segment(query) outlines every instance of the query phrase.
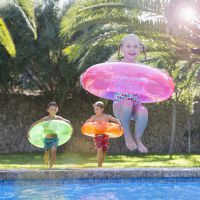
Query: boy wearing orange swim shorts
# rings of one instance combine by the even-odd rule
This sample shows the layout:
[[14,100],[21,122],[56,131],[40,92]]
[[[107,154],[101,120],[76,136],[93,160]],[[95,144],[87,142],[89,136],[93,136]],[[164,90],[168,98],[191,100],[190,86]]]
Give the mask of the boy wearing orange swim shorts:
[[[103,133],[101,134],[96,134],[94,140],[94,142],[96,147],[97,153],[97,157],[98,167],[102,167],[102,165],[105,159],[106,154],[108,149],[109,141],[109,136]],[[105,122],[110,122],[110,121],[115,123],[121,126],[121,124],[119,120],[115,118],[110,115],[108,115],[103,112],[104,110],[104,103],[100,101],[97,101],[94,105],[93,103],[94,111],[95,115],[91,116],[86,122],[100,122],[98,123]]]

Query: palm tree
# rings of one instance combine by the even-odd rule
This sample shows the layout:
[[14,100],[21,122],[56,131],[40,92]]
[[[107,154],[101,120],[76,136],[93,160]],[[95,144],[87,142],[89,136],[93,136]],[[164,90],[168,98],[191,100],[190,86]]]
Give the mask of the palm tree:
[[[193,81],[200,62],[199,56],[192,54],[191,49],[198,48],[200,37],[199,27],[198,24],[182,24],[180,25],[176,18],[178,11],[179,3],[188,2],[196,7],[200,7],[200,0],[194,0],[183,1],[177,0],[96,0],[98,1],[88,0],[82,1],[77,0],[68,11],[62,19],[60,27],[60,36],[65,39],[68,45],[64,50],[64,53],[68,56],[71,61],[79,60],[79,68],[82,68],[86,63],[88,58],[99,48],[105,47],[115,48],[115,50],[123,36],[128,33],[136,33],[148,48],[148,56],[152,57],[154,61],[162,57],[169,60],[182,61],[186,62],[184,68],[189,70],[184,70],[184,81],[178,79],[180,72],[182,68],[174,69],[170,72],[180,86],[176,93],[177,97],[181,94],[182,90],[188,88]],[[173,149],[174,137],[176,129],[176,104],[173,107],[172,124],[172,128],[169,152],[172,153]],[[190,68],[192,64],[195,68]],[[175,102],[176,103],[177,99],[176,97]]]
[[[28,26],[32,31],[34,35],[34,39],[38,38],[37,37],[35,21],[34,8],[33,4],[33,0],[13,0],[13,1],[8,2],[16,5],[23,16]],[[16,51],[14,43],[7,27],[3,19],[3,16],[0,16],[0,42],[5,48],[10,55],[11,57],[15,57],[16,53]],[[3,0],[0,4],[4,9],[7,5]]]
[[[148,47],[148,52],[152,52],[152,56],[160,52],[163,56],[176,57],[180,59],[188,59],[191,57],[191,53],[190,49],[196,47],[197,45],[196,41],[187,38],[182,35],[178,37],[168,34],[167,23],[167,18],[166,10],[174,0],[151,0],[147,1],[143,0],[100,0],[96,1],[88,0],[83,1],[79,0],[75,2],[62,19],[60,27],[60,35],[68,41],[78,35],[72,45],[68,45],[64,51],[69,57],[71,61],[80,59],[80,68],[90,55],[98,48],[104,46],[117,46],[124,35],[133,32],[139,35],[140,37]],[[200,1],[193,0],[193,2],[198,2]],[[174,25],[173,27],[177,29]]]

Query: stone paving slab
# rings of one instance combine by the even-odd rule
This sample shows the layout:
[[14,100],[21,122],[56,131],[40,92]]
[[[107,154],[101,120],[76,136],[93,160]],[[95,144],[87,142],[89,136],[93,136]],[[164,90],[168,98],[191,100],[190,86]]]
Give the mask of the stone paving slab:
[[16,169],[8,170],[0,170],[0,180],[19,179],[56,179],[77,178],[144,178],[175,177],[185,177],[200,178],[200,168],[122,168],[117,168],[113,169],[107,168],[88,168],[86,169],[58,169],[36,170],[19,169],[15,170]]

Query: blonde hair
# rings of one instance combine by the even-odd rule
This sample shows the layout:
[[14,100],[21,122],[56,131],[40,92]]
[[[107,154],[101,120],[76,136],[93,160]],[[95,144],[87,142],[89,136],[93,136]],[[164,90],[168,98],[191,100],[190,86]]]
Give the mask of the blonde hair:
[[120,61],[120,49],[123,44],[127,38],[129,38],[131,36],[135,38],[138,42],[142,51],[140,52],[144,53],[145,57],[145,61],[146,59],[146,51],[145,47],[141,42],[137,35],[133,34],[129,34],[125,36],[121,41],[118,47],[118,58]]

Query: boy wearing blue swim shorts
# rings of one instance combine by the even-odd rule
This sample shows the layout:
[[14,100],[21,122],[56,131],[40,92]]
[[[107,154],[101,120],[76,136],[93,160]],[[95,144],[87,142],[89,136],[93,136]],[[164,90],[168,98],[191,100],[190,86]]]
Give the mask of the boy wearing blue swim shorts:
[[[56,156],[58,144],[58,138],[56,133],[50,133],[46,135],[44,139],[44,148],[45,152],[44,157],[45,165],[50,167],[51,168],[55,162],[56,160]],[[47,107],[47,111],[49,115],[41,119],[33,124],[30,128],[39,123],[45,121],[53,120],[57,119],[58,120],[62,120],[70,124],[70,121],[63,118],[64,117],[58,116],[56,115],[58,111],[58,106],[56,102],[50,102]]]

